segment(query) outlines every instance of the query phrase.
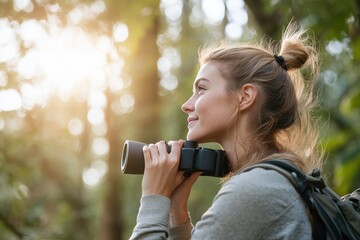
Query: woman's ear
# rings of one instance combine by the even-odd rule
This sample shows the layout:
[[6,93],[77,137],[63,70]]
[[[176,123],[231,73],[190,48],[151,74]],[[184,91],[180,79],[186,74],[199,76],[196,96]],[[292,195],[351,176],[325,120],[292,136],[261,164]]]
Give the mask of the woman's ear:
[[240,90],[239,93],[239,108],[242,112],[243,111],[251,107],[253,104],[258,95],[258,89],[252,84],[246,83],[248,84],[243,85]]

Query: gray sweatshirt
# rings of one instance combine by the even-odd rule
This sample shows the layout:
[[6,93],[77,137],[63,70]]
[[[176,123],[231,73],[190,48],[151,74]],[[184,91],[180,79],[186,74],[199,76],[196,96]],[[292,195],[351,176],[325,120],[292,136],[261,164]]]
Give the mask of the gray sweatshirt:
[[256,168],[250,171],[241,173],[232,177],[225,183],[216,196],[211,206],[203,215],[200,221],[198,221],[194,228],[190,220],[185,224],[169,230],[170,199],[166,197],[158,195],[150,195],[142,197],[141,204],[137,218],[137,224],[130,239],[230,239],[312,239],[312,234],[311,225],[303,202],[300,196],[289,181],[280,174],[272,170],[268,170]]

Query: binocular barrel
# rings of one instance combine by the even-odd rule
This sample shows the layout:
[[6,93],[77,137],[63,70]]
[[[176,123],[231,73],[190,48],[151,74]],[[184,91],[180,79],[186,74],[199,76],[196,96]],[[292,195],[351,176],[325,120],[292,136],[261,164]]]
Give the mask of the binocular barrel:
[[[205,176],[209,176],[222,177],[229,173],[229,168],[225,153],[223,150],[216,150],[205,148],[198,147],[198,143],[191,141],[185,141],[181,151],[179,166],[179,171],[183,171],[187,173],[200,172]],[[121,160],[121,167],[122,173],[127,174],[143,174],[144,172],[145,164],[143,152],[143,146],[148,145],[141,142],[126,140],[124,144]],[[169,153],[172,147],[168,145],[168,151]]]

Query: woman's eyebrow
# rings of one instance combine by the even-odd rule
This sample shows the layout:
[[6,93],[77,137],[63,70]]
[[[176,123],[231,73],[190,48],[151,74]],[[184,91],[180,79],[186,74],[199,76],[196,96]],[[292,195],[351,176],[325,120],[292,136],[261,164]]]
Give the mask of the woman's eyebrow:
[[198,78],[200,79],[196,79],[194,83],[194,87],[197,87],[200,81],[207,81],[207,82],[211,81],[205,78]]

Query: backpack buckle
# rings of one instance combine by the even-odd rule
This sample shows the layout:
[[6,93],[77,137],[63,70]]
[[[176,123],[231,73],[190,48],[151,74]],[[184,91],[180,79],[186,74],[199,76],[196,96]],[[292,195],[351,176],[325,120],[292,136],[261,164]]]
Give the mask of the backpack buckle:
[[322,177],[321,178],[321,173],[320,169],[316,169],[318,168],[314,169],[313,170],[310,174],[305,175],[307,176],[306,177],[307,182],[319,189],[324,189],[326,186],[326,184]]

